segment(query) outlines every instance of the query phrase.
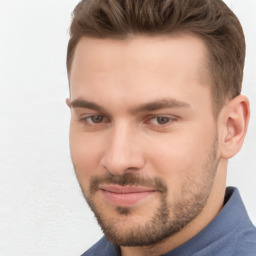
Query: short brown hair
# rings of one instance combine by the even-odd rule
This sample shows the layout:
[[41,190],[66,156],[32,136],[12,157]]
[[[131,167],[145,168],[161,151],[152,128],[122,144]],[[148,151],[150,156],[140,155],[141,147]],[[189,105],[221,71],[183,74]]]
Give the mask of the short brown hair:
[[245,53],[245,41],[243,31],[240,22],[232,11],[220,0],[82,0],[76,7],[73,13],[73,18],[70,30],[70,38],[67,51],[67,70],[69,75],[71,69],[72,61],[76,46],[81,37],[86,36],[98,38],[108,38],[125,39],[129,34],[166,35],[172,34],[177,32],[182,33],[192,33],[202,38],[205,42],[209,51],[208,66],[212,88],[213,102],[217,112],[221,109],[226,99],[230,99],[240,94],[242,84]]

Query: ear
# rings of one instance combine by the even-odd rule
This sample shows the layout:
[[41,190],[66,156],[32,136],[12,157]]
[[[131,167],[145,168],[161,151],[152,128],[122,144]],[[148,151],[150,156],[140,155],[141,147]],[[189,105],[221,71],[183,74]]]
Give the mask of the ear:
[[221,130],[221,137],[220,135],[221,143],[221,149],[220,147],[221,153],[221,158],[228,159],[232,157],[239,152],[241,148],[247,131],[250,113],[249,101],[248,101],[247,97],[243,96],[244,95],[239,95],[227,103],[223,108],[220,114]]
[[66,100],[66,105],[70,108],[71,107],[70,103],[70,99],[68,97]]

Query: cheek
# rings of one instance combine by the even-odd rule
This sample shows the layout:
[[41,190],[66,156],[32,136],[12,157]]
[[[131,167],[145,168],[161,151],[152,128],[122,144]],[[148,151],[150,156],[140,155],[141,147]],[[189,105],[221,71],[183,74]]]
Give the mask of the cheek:
[[148,153],[148,159],[152,159],[151,164],[153,165],[153,169],[157,170],[157,174],[167,180],[172,182],[172,186],[180,186],[185,177],[191,176],[195,175],[201,171],[204,162],[207,161],[212,146],[212,142],[214,139],[214,132],[210,131],[206,133],[200,130],[194,131],[194,133],[192,129],[190,131],[181,133],[180,134],[170,135],[163,137],[161,141],[159,139],[151,143],[156,146],[147,147],[153,150]]
[[102,171],[99,167],[100,159],[101,161],[102,150],[104,146],[100,144],[99,139],[95,138],[89,134],[81,133],[83,132],[78,132],[74,129],[70,128],[70,149],[72,161],[74,166],[77,177],[82,185],[88,181],[89,181],[90,177]]

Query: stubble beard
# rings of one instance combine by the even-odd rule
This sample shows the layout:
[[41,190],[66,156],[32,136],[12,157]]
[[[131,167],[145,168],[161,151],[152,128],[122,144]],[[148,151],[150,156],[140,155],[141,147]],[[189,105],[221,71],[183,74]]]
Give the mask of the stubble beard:
[[[212,188],[219,161],[217,158],[217,137],[216,137],[211,150],[197,177],[187,177],[183,184],[179,195],[177,195],[178,200],[172,204],[168,202],[168,189],[164,181],[159,178],[150,179],[136,175],[132,173],[127,173],[121,176],[115,176],[109,173],[101,177],[95,176],[91,178],[89,191],[87,194],[80,183],[81,189],[86,200],[91,209],[94,213],[97,220],[102,230],[109,241],[118,246],[127,246],[131,247],[152,245],[163,241],[167,238],[172,236],[181,230],[201,213],[206,204]],[[112,218],[105,218],[104,211],[100,211],[93,197],[98,189],[99,185],[102,184],[117,184],[122,186],[127,185],[140,185],[145,186],[154,185],[161,193],[160,205],[155,211],[152,217],[145,223],[135,223],[124,230],[121,228],[124,223]],[[133,209],[129,207],[116,207],[115,210],[119,216],[128,218],[133,215]]]

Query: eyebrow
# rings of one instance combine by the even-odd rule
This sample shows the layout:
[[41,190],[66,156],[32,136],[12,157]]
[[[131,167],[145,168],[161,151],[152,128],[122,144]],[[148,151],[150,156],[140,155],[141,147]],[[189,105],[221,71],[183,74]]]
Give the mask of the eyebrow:
[[[180,101],[175,99],[169,98],[163,98],[165,99],[161,99],[147,103],[143,104],[140,104],[134,107],[129,111],[132,113],[137,113],[154,111],[167,108],[189,108],[190,106],[188,103]],[[103,107],[93,102],[83,99],[79,98],[74,100],[70,103],[70,107],[75,108],[86,108],[94,110],[101,112],[107,112],[107,110]]]
[[105,110],[104,108],[97,104],[86,100],[84,99],[79,98],[74,100],[70,103],[70,107],[73,108],[86,108],[95,110],[100,112],[104,112]]
[[134,113],[145,112],[154,111],[167,108],[189,108],[190,106],[188,103],[176,100],[176,99],[169,98],[166,98],[162,99],[147,103],[139,105],[133,108],[132,111]]

